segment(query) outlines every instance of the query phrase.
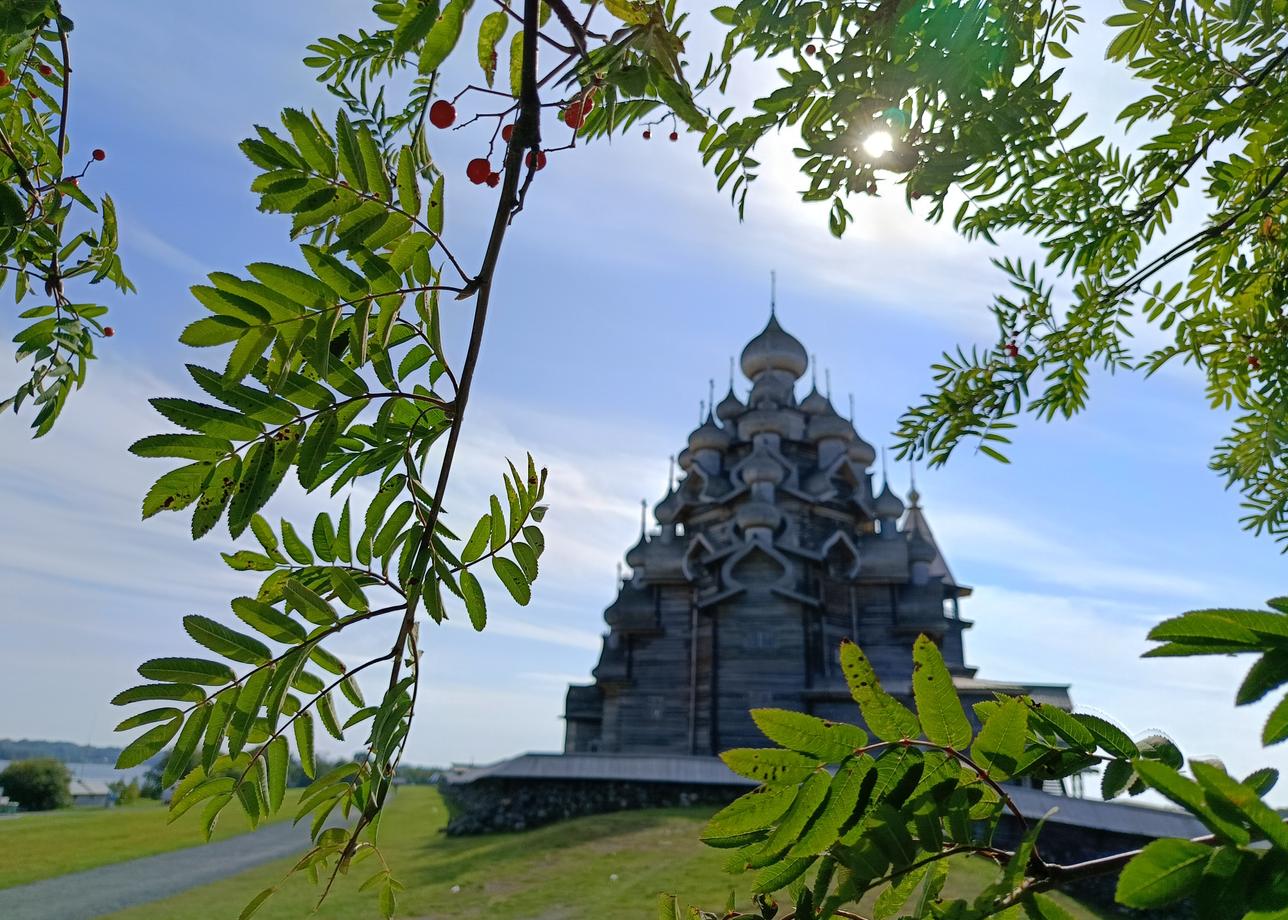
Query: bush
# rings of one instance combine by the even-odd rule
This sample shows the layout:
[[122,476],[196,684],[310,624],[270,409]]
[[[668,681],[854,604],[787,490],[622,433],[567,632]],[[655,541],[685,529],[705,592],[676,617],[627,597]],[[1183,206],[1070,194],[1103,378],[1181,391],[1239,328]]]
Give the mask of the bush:
[[141,792],[139,783],[136,778],[128,783],[119,780],[109,783],[109,787],[115,795],[117,804],[122,805],[128,805],[140,800]]
[[19,803],[23,810],[38,811],[69,807],[72,803],[69,787],[71,776],[65,765],[61,761],[51,758],[41,758],[12,762],[0,775],[0,785],[11,799]]

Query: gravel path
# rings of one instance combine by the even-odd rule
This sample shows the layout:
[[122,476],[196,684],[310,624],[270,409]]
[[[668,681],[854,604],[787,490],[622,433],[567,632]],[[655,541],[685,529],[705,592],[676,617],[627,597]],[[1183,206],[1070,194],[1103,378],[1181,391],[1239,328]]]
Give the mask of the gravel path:
[[305,851],[309,844],[309,827],[284,821],[271,824],[253,832],[207,844],[105,866],[24,885],[0,890],[0,917],[4,920],[90,920],[128,907],[164,898],[203,884],[207,884],[269,861]]

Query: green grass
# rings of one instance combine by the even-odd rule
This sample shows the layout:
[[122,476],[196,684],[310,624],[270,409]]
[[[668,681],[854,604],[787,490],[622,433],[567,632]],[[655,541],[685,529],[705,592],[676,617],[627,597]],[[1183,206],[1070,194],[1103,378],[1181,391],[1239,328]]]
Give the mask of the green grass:
[[[201,844],[204,840],[199,827],[199,807],[172,824],[167,824],[167,808],[159,802],[144,799],[138,803],[116,808],[73,809],[25,814],[0,820],[0,860],[0,889],[113,863]],[[217,825],[214,840],[249,831],[248,824],[231,813]],[[285,805],[277,818],[286,818],[294,811]]]
[[[676,892],[684,902],[719,911],[732,886],[746,899],[749,876],[727,876],[721,867],[727,853],[702,846],[696,836],[712,808],[670,809],[628,812],[576,819],[524,833],[447,839],[439,833],[447,814],[435,790],[414,787],[401,789],[383,822],[381,843],[397,878],[408,887],[400,896],[397,917],[421,920],[600,920],[656,917],[655,898],[660,891]],[[235,920],[244,904],[260,890],[277,882],[291,865],[289,860],[261,867],[178,896],[109,915],[114,920]],[[371,892],[357,893],[359,883],[376,869],[373,861],[356,867],[352,878],[342,879],[316,914],[311,913],[319,892],[305,877],[293,879],[260,909],[255,920],[328,920],[363,920],[379,916]],[[965,896],[978,890],[991,875],[989,866],[965,861],[951,875],[947,896]],[[1063,900],[1077,920],[1096,920],[1100,915]]]

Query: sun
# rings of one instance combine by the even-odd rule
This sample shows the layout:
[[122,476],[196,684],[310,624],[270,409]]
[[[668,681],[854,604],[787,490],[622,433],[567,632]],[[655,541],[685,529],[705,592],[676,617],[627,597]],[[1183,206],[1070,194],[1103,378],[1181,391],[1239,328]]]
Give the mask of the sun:
[[872,159],[879,159],[894,148],[894,139],[888,131],[878,130],[868,135],[862,142],[863,151]]

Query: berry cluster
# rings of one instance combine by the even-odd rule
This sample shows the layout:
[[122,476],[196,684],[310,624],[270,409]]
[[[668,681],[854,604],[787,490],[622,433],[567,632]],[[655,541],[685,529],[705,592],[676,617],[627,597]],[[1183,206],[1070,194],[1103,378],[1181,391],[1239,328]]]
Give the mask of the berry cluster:
[[[481,118],[494,117],[500,120],[513,111],[513,106],[508,112],[490,115],[476,115],[461,125],[457,125],[458,114],[456,103],[460,96],[473,87],[468,87],[455,100],[441,99],[434,101],[428,111],[428,121],[435,128],[443,130],[456,126],[463,127]],[[559,117],[574,132],[580,131],[586,124],[589,116],[596,106],[596,87],[591,86],[578,93],[563,108]],[[469,160],[464,171],[471,184],[495,187],[500,184],[501,174],[493,168],[490,157],[479,156]],[[528,169],[534,172],[543,169],[547,162],[547,150],[534,148],[527,151],[524,162]],[[512,141],[516,127],[515,123],[505,123],[500,127],[499,138],[508,146]],[[669,135],[671,142],[679,139],[678,130],[672,130]],[[653,135],[650,128],[644,128],[643,137],[646,141]]]

